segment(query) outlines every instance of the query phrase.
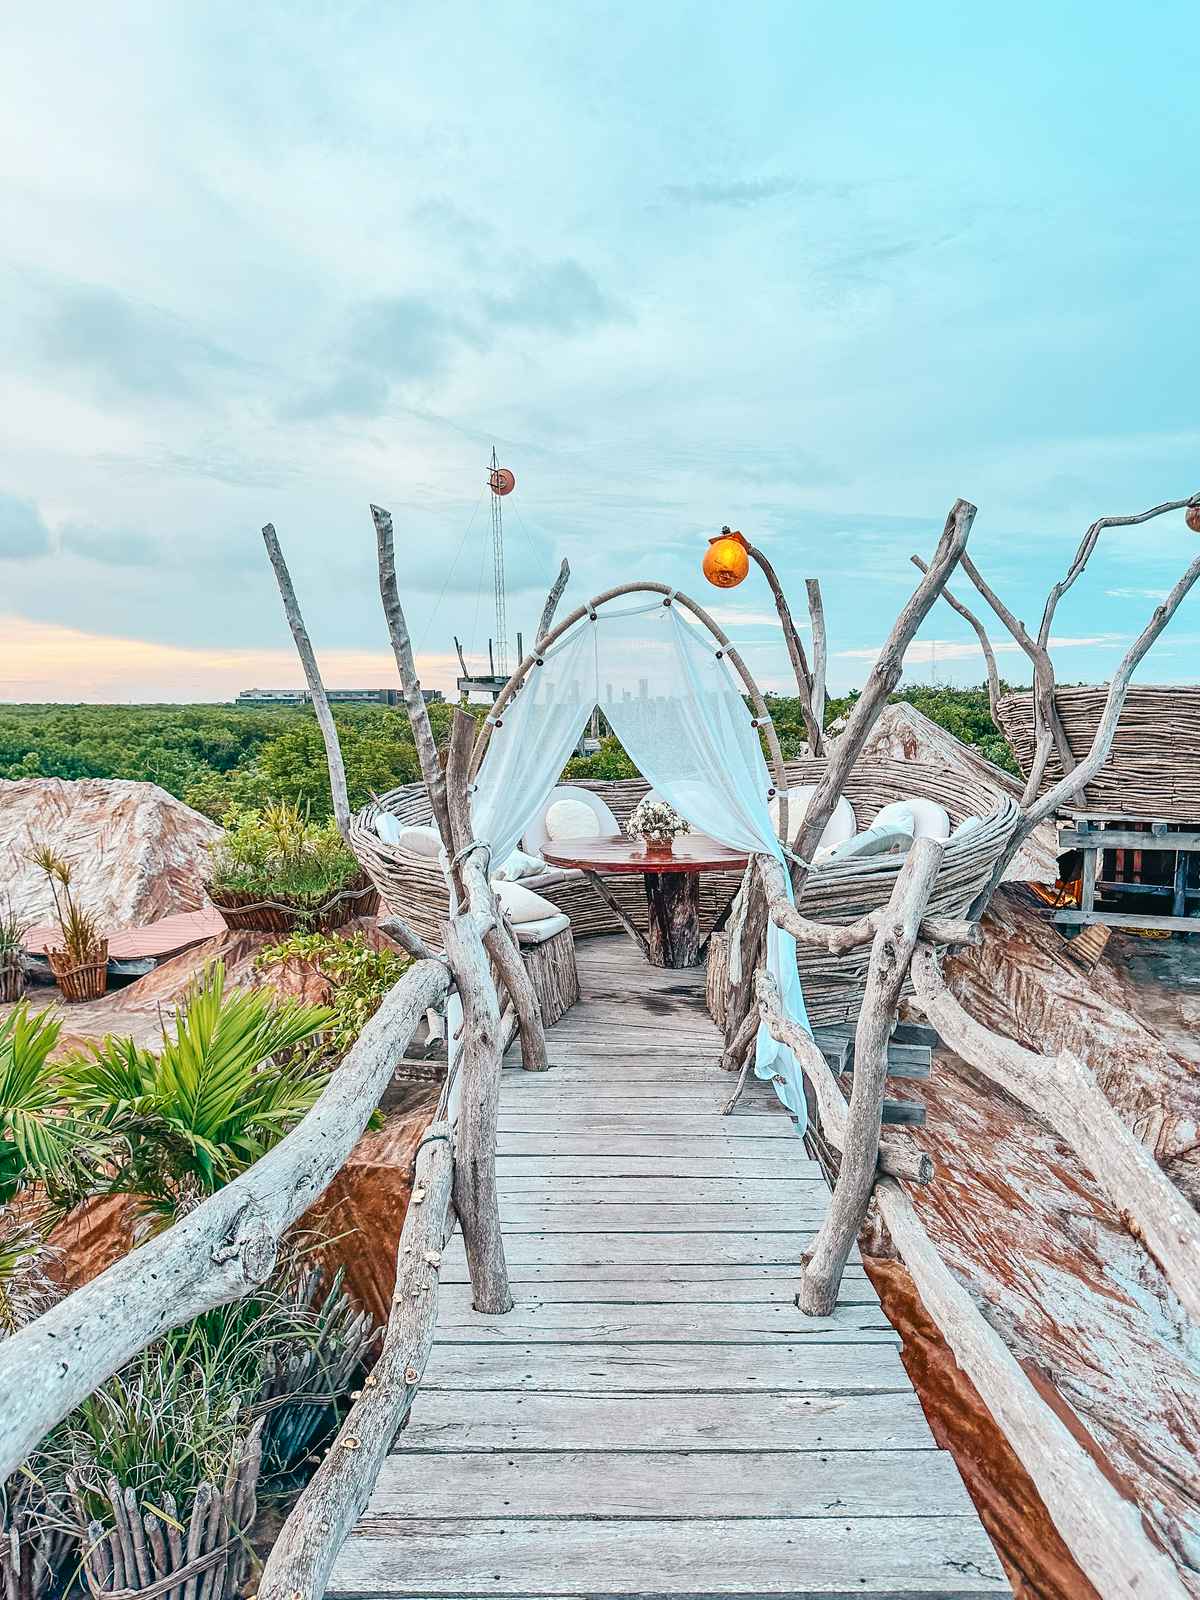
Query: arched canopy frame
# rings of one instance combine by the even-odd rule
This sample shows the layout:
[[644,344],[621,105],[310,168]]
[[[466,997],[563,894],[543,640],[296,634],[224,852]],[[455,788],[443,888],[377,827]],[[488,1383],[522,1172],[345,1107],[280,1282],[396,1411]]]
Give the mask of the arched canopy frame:
[[719,645],[719,654],[727,658],[737,673],[753,705],[758,725],[764,730],[779,803],[777,834],[784,846],[788,841],[788,822],[787,777],[777,733],[763,694],[737,649],[712,616],[696,600],[667,585],[648,580],[621,585],[605,591],[578,607],[535,643],[507,680],[477,736],[472,754],[470,776],[474,780],[489,744],[493,726],[498,725],[505,708],[535,669],[542,663],[546,651],[581,621],[595,619],[600,606],[622,596],[641,593],[662,595],[664,607],[680,604],[703,625]]

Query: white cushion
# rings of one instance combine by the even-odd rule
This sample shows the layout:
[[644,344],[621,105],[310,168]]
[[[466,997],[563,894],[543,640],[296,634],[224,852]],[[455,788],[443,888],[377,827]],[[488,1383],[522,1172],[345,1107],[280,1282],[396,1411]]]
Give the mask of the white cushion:
[[498,901],[514,925],[538,922],[546,918],[559,915],[559,909],[550,901],[519,884],[501,880],[494,883],[493,887]]
[[515,881],[539,875],[546,871],[546,864],[541,857],[529,854],[518,848],[513,850],[507,859],[494,875],[494,879]]
[[815,862],[819,865],[828,865],[887,853],[898,849],[907,850],[913,842],[913,834],[909,829],[894,822],[877,823],[834,847],[817,851]]
[[870,828],[885,827],[908,834],[911,839],[916,833],[916,820],[913,808],[907,801],[897,801],[884,806],[877,813],[870,824]]
[[441,839],[437,830],[431,825],[410,825],[402,827],[395,842],[400,849],[410,854],[425,857],[435,861],[439,858],[441,847]]
[[535,946],[546,942],[570,927],[570,921],[566,913],[558,912],[553,916],[544,918],[534,922],[514,924],[514,931],[521,946]]
[[394,845],[398,843],[402,829],[402,825],[397,817],[387,812],[379,812],[374,819],[374,829],[378,837],[387,844]]
[[540,854],[544,845],[550,840],[546,827],[546,813],[553,804],[563,799],[573,799],[589,807],[597,819],[601,836],[615,836],[620,834],[621,830],[611,810],[600,796],[587,789],[571,785],[558,785],[551,791],[545,805],[530,824],[521,841],[521,846],[525,852],[534,855]]
[[551,842],[598,837],[601,832],[600,821],[591,807],[582,801],[567,798],[554,801],[546,811],[545,818],[546,831]]
[[[818,843],[818,848],[832,847],[854,836],[857,825],[853,808],[843,795],[838,801]],[[788,807],[788,831],[790,840],[794,838],[816,790],[815,784],[792,787],[787,791]],[[775,796],[768,804],[773,825],[778,831],[779,817],[779,797]]]
[[963,837],[982,825],[982,819],[975,815],[967,815],[953,830],[950,837],[955,838]]
[[901,802],[911,810],[915,821],[914,837],[919,838],[931,838],[943,841],[950,836],[950,818],[945,808],[937,802],[920,796],[908,796]]

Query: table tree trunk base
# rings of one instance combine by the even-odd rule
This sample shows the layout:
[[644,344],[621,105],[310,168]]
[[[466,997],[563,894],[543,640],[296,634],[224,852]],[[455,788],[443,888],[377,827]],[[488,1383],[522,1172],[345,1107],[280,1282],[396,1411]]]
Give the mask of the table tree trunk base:
[[699,875],[695,873],[664,872],[644,875],[649,912],[647,951],[649,961],[658,967],[681,969],[699,964],[701,945],[699,914]]

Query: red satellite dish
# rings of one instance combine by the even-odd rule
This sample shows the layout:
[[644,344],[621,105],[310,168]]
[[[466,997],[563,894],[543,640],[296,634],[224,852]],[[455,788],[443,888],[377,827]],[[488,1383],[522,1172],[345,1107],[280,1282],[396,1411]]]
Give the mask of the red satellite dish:
[[511,470],[503,467],[496,467],[489,473],[489,486],[497,496],[504,496],[512,492],[515,487],[515,477]]

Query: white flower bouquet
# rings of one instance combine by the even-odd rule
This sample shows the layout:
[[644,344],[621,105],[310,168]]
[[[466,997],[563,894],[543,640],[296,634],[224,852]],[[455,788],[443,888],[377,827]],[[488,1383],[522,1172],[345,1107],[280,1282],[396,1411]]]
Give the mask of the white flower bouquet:
[[625,832],[632,838],[642,838],[649,846],[668,847],[675,838],[691,832],[690,825],[673,807],[663,800],[647,796],[635,807],[626,824]]

